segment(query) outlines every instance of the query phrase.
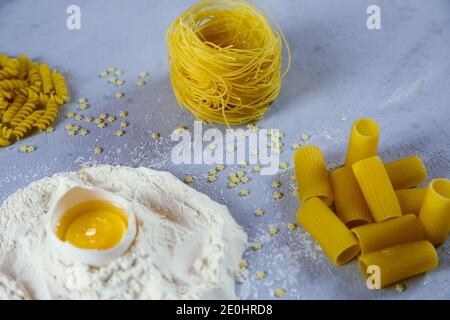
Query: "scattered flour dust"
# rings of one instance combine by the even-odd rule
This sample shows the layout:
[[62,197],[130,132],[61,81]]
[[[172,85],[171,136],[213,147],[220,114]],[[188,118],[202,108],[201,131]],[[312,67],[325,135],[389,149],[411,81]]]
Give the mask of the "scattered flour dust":
[[[247,240],[247,235],[234,221],[226,207],[187,186],[169,173],[140,168],[98,166],[84,169],[75,173],[63,173],[37,181],[9,197],[0,208],[0,299],[203,299],[235,299],[235,278],[239,272],[239,265]],[[127,253],[105,267],[97,268],[79,264],[65,265],[58,257],[54,249],[49,244],[47,230],[49,202],[63,188],[70,188],[74,186],[96,187],[112,192],[145,208],[144,212],[138,214],[138,234],[134,243]]]

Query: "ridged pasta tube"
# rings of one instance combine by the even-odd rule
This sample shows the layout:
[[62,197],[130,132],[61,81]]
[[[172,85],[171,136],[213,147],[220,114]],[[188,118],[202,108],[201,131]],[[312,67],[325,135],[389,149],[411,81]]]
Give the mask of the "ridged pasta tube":
[[386,171],[395,190],[401,189],[405,189],[409,188],[414,187],[426,181],[427,177],[427,173],[424,165],[421,159],[417,156],[413,156],[401,159],[385,164]]
[[298,223],[317,241],[331,261],[337,266],[344,264],[350,261],[358,255],[360,248],[357,239],[345,225],[330,209],[320,198],[314,197],[307,200],[298,211],[297,216]]
[[356,121],[353,125],[351,130],[348,147],[345,164],[346,166],[350,166],[359,161],[376,155],[377,153],[379,141],[379,129],[378,125],[374,120],[365,118],[361,118]]
[[419,217],[424,227],[426,236],[431,243],[436,246],[444,243],[448,236],[450,229],[450,181],[445,179],[436,179],[431,182],[427,190],[423,204],[420,212]]
[[353,166],[353,171],[369,207],[373,217],[376,222],[380,222],[392,218],[401,216],[402,213],[399,202],[380,157],[377,156],[356,162]]
[[334,171],[330,176],[335,202],[335,206],[337,215],[346,225],[347,227],[351,228],[373,222],[373,219],[371,215],[370,210],[362,193],[351,167],[343,167]]
[[366,278],[371,274],[367,273],[368,267],[373,266],[379,267],[380,275],[380,286],[383,288],[398,281],[429,271],[437,267],[438,263],[438,258],[436,250],[429,241],[423,240],[390,247],[364,255],[359,258],[359,262],[360,270]]
[[411,189],[396,190],[396,194],[403,214],[414,214],[418,216],[420,212],[425,196],[427,188],[415,188]]
[[381,222],[353,228],[352,231],[359,240],[361,248],[361,252],[363,255],[371,252],[376,251],[400,244],[422,240],[425,240],[425,235],[423,227],[417,216],[411,214],[391,219]]
[[302,203],[304,203],[309,199],[313,197],[320,197],[327,205],[331,205],[333,202],[333,194],[330,180],[323,155],[319,147],[312,146],[308,146],[298,149],[294,155],[294,162],[299,192]]

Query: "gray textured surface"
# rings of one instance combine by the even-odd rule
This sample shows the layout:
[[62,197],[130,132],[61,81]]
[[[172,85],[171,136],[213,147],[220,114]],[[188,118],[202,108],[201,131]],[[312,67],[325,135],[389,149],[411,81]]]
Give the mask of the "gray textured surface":
[[[248,198],[239,198],[236,190],[227,190],[225,173],[212,185],[206,181],[208,166],[174,166],[170,161],[171,142],[168,135],[181,123],[192,129],[193,117],[179,108],[172,94],[168,77],[164,28],[189,5],[192,1],[77,1],[82,10],[82,31],[70,31],[65,28],[66,8],[72,1],[47,0],[37,2],[0,0],[0,52],[13,55],[24,52],[32,58],[56,67],[69,76],[73,101],[86,96],[92,108],[80,113],[95,116],[103,112],[117,114],[119,110],[128,110],[130,126],[123,138],[114,137],[118,122],[101,131],[93,125],[81,124],[92,131],[88,137],[68,137],[63,126],[73,122],[60,115],[54,133],[36,135],[0,151],[0,201],[32,181],[62,171],[78,170],[81,165],[102,163],[156,168],[170,171],[181,178],[189,174],[196,178],[193,187],[228,205],[235,219],[244,226],[252,242],[260,241],[265,245],[260,252],[247,251],[246,258],[250,264],[248,279],[238,288],[242,298],[272,298],[274,288],[284,287],[287,299],[298,298],[450,298],[450,244],[439,248],[440,264],[439,270],[406,282],[409,290],[399,294],[392,287],[377,293],[367,290],[354,262],[337,270],[331,266],[303,231],[289,232],[285,226],[294,220],[298,202],[289,189],[294,187],[289,181],[293,168],[274,177],[263,177],[253,174]],[[310,143],[322,147],[331,167],[343,160],[350,125],[358,116],[372,117],[379,121],[382,131],[381,154],[385,161],[417,153],[424,159],[431,178],[450,177],[450,3],[446,1],[373,1],[349,0],[336,5],[335,1],[292,0],[288,1],[264,0],[263,4],[277,17],[290,43],[293,54],[293,68],[285,81],[281,95],[260,125],[265,128],[280,128],[286,135],[282,160],[289,161],[293,152],[288,147],[306,133],[312,137]],[[111,65],[125,71],[126,87],[116,89],[96,76]],[[380,4],[382,12],[382,30],[370,31],[366,28],[366,7],[371,4]],[[279,201],[272,200],[273,189],[269,186],[273,180],[283,181],[284,198]],[[144,89],[136,87],[137,73],[147,70],[151,74]],[[18,147],[23,144],[36,145],[39,149],[33,154],[18,153]],[[266,236],[269,226],[277,226],[282,231],[274,237]],[[262,269],[269,274],[264,281],[255,280],[255,273]],[[163,138],[154,142],[149,136],[149,130],[159,131]],[[126,99],[118,102],[112,95],[117,91],[126,92]],[[253,213],[256,208],[264,208],[268,214],[257,219]],[[97,145],[105,148],[104,154],[97,156],[92,152]],[[77,112],[77,103],[72,103],[63,109]]]

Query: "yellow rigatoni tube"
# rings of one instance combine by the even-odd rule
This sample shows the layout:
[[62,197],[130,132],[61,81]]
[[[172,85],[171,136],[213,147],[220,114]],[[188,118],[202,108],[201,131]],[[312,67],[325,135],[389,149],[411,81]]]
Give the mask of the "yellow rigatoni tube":
[[427,190],[423,204],[420,212],[419,217],[424,227],[427,239],[434,245],[437,246],[445,242],[448,237],[450,229],[450,181],[445,179],[436,179],[431,182]]
[[414,188],[412,189],[407,189],[397,190],[396,193],[403,215],[409,214],[413,214],[418,216],[424,200],[427,188]]
[[385,164],[386,171],[395,190],[401,189],[405,189],[409,188],[414,187],[426,181],[427,177],[426,169],[421,159],[417,156],[413,156],[401,159]]
[[343,167],[334,171],[330,176],[335,202],[336,213],[340,220],[349,228],[351,228],[373,222],[373,220],[368,206],[355,177],[351,167]]
[[380,287],[382,288],[401,280],[429,271],[437,267],[438,263],[438,258],[437,253],[434,247],[429,241],[421,240],[391,247],[363,255],[359,259],[359,265],[361,271],[366,278],[371,275],[367,273],[368,267],[373,266],[379,267],[380,274]]
[[327,170],[324,158],[320,148],[313,146],[308,146],[298,149],[294,155],[294,163],[298,185],[298,189],[302,203],[304,203],[309,199],[313,197],[320,197],[327,205],[331,205],[333,202],[333,195],[328,171]]
[[359,161],[367,158],[375,156],[377,154],[379,139],[379,129],[378,125],[374,120],[365,118],[361,118],[356,121],[353,125],[351,130],[345,164],[346,166],[350,166]]
[[369,207],[373,217],[376,222],[380,222],[392,218],[402,216],[400,205],[394,190],[387,174],[383,163],[379,157],[375,156],[358,162],[353,165],[353,171]]
[[352,231],[356,236],[360,242],[361,252],[363,255],[400,244],[422,240],[425,240],[425,235],[423,227],[417,216],[410,214],[381,222],[353,228]]
[[302,206],[297,213],[297,221],[319,244],[331,261],[337,266],[347,263],[356,257],[360,250],[358,241],[349,229],[345,225],[320,198],[314,197],[306,201]]

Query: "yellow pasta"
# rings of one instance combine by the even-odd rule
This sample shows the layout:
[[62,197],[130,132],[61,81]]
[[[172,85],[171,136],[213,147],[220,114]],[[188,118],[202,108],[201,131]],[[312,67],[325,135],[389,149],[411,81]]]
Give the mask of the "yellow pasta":
[[448,236],[450,229],[450,181],[445,179],[436,179],[431,182],[426,192],[425,198],[420,212],[419,217],[424,227],[426,236],[431,243],[436,246],[444,243]]
[[436,250],[430,242],[425,240],[423,240],[394,246],[364,255],[359,258],[359,263],[360,269],[365,277],[371,276],[368,272],[368,267],[373,266],[379,267],[380,274],[380,286],[383,288],[398,281],[418,275],[436,268],[438,264],[438,258]]
[[392,218],[401,216],[402,213],[399,202],[396,195],[385,169],[384,165],[379,157],[375,156],[358,162],[353,165],[353,171],[369,207],[373,217],[376,222],[380,222]]
[[314,197],[306,201],[299,210],[297,214],[297,221],[319,244],[332,262],[338,266],[347,263],[357,256],[360,250],[357,239],[345,225],[329,208],[320,198]]
[[413,189],[408,189],[396,190],[396,194],[403,214],[412,214],[419,215],[419,214],[425,195],[427,188],[411,188]]
[[412,156],[385,164],[386,171],[395,190],[401,189],[405,189],[409,188],[414,187],[426,181],[427,177],[427,173],[424,165],[421,159],[416,156]]
[[[171,81],[175,96],[180,105],[189,110],[198,118],[205,121],[231,125],[246,123],[261,119],[280,92],[283,78],[289,70],[291,57],[285,36],[274,20],[276,26],[274,30],[262,12],[254,5],[242,0],[202,0],[188,9],[169,26],[166,33],[166,42],[168,47]],[[283,42],[287,49],[286,55],[288,59],[286,69],[282,71],[282,52]]]
[[381,222],[362,226],[352,229],[352,231],[356,236],[360,242],[361,252],[364,255],[371,252],[376,251],[397,245],[421,240],[425,240],[425,234],[421,223],[417,216],[409,214],[407,215],[391,219]]
[[294,153],[294,163],[300,196],[302,203],[313,197],[320,197],[327,205],[331,205],[333,202],[333,195],[329,176],[323,155],[319,147],[307,146],[301,148]]
[[334,171],[330,176],[335,202],[335,206],[337,215],[346,225],[347,227],[351,228],[373,222],[373,220],[368,206],[355,177],[351,167],[343,167]]
[[69,101],[69,95],[64,77],[55,70],[52,73],[48,65],[35,63],[31,61],[24,55],[20,55],[16,60],[0,54],[0,126],[1,130],[0,143],[0,147],[8,146],[36,130],[42,131],[48,128],[53,122],[57,115],[59,106]]
[[353,125],[351,131],[347,153],[346,158],[345,165],[350,166],[359,161],[371,157],[375,156],[377,154],[379,139],[379,128],[377,123],[371,119],[363,118],[356,121]]

